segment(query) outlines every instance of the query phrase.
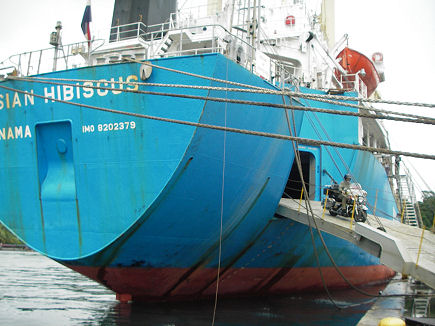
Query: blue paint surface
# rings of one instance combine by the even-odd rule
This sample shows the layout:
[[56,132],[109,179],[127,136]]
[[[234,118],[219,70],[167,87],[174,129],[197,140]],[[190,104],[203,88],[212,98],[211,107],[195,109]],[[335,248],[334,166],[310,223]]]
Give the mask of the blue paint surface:
[[[376,214],[385,218],[391,219],[396,216],[398,210],[396,204],[385,169],[372,153],[347,149],[321,146],[319,154],[319,148],[312,148],[303,145],[300,149],[311,153],[316,156],[318,167],[316,171],[316,193],[314,199],[320,201],[324,196],[322,190],[324,186],[332,183],[331,179],[325,171],[329,173],[338,183],[342,181],[345,174],[350,173],[353,177],[352,182],[358,182],[367,193],[367,198],[370,205],[368,213],[373,213],[373,208],[376,202]],[[328,114],[324,113],[306,112],[302,126],[300,136],[305,138],[359,145],[359,132],[358,117]],[[357,112],[357,109],[328,103],[309,100],[302,100],[303,104],[309,107],[332,109],[339,111],[346,111]],[[351,92],[343,94],[349,97],[349,101],[344,102],[356,104],[355,98],[356,94]],[[313,94],[325,94],[324,92],[303,88],[301,92]]]
[[[316,267],[307,228],[300,225],[289,228],[289,222],[272,220],[293,163],[294,156],[292,144],[287,141],[169,123],[94,110],[35,98],[35,104],[0,110],[0,127],[28,125],[33,136],[26,138],[0,140],[0,156],[6,158],[0,162],[0,217],[3,223],[31,247],[54,259],[73,265],[96,266],[127,266],[168,267],[217,266],[222,224],[222,266],[245,267]],[[92,89],[69,88],[26,82],[7,81],[2,85],[33,91],[37,94],[66,97],[75,102],[148,115],[229,127],[289,135],[285,110],[267,107]],[[154,64],[198,74],[273,89],[273,86],[221,55],[207,55],[153,60]],[[49,74],[44,77],[97,80],[96,85],[120,88],[113,81],[138,81],[140,64],[125,63],[84,68]],[[279,103],[289,100],[278,96],[199,89],[167,88],[152,86],[139,86],[142,90]],[[357,139],[358,119],[318,114],[331,139],[353,144]],[[327,236],[329,243],[340,255],[338,264],[348,266],[377,264],[378,260],[363,253],[353,245],[343,245],[343,241]],[[187,84],[205,86],[233,86],[154,68],[148,83]],[[316,183],[323,185],[329,183],[322,171],[326,169],[339,180],[341,171],[337,171],[323,148],[307,147],[321,164],[316,171]],[[360,171],[373,157],[351,151],[339,150],[346,164]],[[302,111],[294,111],[295,124],[301,137],[317,138]],[[362,186],[378,178],[380,186],[385,186],[385,178],[379,178],[378,167],[374,161],[373,174],[365,181],[366,174],[359,176]],[[321,255],[321,264],[331,266],[325,255]],[[123,85],[127,89],[134,89],[134,85]],[[340,120],[340,131],[335,125]]]
[[[17,114],[13,118],[2,115],[2,125],[28,124],[33,137],[2,141],[0,148],[2,157],[9,157],[0,166],[4,195],[1,200],[1,220],[30,246],[53,258],[72,261],[80,258],[90,264],[131,264],[138,252],[150,266],[188,266],[202,260],[213,260],[219,237],[219,227],[222,219],[225,247],[229,249],[229,258],[243,248],[244,242],[254,237],[274,213],[293,160],[292,143],[269,138],[206,129],[120,115],[35,98],[35,104],[8,110]],[[284,110],[228,103],[109,91],[20,82],[5,82],[5,86],[31,90],[38,94],[67,98],[74,102],[156,116],[228,127],[289,135]],[[200,74],[274,89],[271,85],[219,54],[155,60],[154,64]],[[110,80],[136,81],[140,65],[128,63],[85,68],[49,74],[44,76],[96,80],[95,85],[110,86]],[[282,103],[282,96],[202,90],[140,86],[145,90]],[[220,86],[227,85],[155,68],[147,82]],[[28,158],[25,167],[7,151],[15,151]],[[297,127],[302,123],[302,112],[295,113]],[[134,89],[133,85],[123,85],[127,89]]]

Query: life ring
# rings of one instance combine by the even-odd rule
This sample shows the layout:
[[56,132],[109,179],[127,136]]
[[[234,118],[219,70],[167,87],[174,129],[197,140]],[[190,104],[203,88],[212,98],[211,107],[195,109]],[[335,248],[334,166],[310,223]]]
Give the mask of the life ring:
[[288,25],[294,26],[295,24],[295,17],[292,15],[288,15],[290,16],[287,16],[285,20],[285,24]]
[[383,62],[383,54],[380,52],[375,52],[374,54],[373,52],[372,58],[373,62]]

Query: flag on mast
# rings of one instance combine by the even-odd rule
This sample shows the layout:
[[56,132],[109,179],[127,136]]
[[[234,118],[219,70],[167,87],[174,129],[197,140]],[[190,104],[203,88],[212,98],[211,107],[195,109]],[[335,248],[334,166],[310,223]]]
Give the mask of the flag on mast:
[[82,20],[81,26],[83,33],[88,41],[88,45],[90,46],[91,37],[90,28],[90,22],[92,21],[91,10],[91,1],[89,0],[87,0],[87,3]]

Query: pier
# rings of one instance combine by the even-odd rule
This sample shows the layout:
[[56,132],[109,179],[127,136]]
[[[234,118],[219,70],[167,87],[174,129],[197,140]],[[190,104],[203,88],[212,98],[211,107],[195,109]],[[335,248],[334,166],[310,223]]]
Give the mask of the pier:
[[[369,253],[380,258],[379,262],[404,275],[409,275],[435,289],[435,235],[429,231],[403,224],[398,221],[381,218],[369,214],[365,223],[354,222],[349,218],[329,215],[328,211],[324,212],[321,202],[311,201],[311,206],[315,217],[308,213],[304,202],[300,203],[293,199],[282,198],[276,212],[280,216],[293,220],[306,225],[316,226],[322,231],[351,242]],[[383,227],[385,231],[377,228]],[[378,224],[380,219],[382,225]]]

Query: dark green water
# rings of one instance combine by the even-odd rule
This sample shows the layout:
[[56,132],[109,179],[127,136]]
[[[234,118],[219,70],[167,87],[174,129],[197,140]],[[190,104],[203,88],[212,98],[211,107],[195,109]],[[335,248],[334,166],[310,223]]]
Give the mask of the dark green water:
[[[121,304],[116,301],[113,293],[100,285],[36,253],[27,251],[12,251],[0,250],[0,325],[130,325],[157,325],[168,326],[191,325],[212,325],[212,321],[214,302],[157,304]],[[351,307],[339,310],[323,295],[289,296],[285,297],[219,300],[217,305],[215,325],[225,326],[236,325],[356,325],[373,302],[367,298],[358,296],[352,291],[342,291],[334,294],[335,300],[341,305],[351,305]]]

